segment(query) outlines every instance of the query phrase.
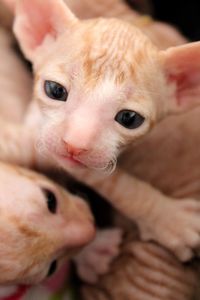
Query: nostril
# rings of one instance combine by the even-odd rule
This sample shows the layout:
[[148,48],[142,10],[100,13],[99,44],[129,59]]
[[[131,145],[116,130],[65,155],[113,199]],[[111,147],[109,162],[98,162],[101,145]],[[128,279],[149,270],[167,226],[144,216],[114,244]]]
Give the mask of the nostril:
[[75,156],[80,155],[82,153],[88,151],[85,149],[79,148],[75,146],[71,145],[70,144],[65,142],[65,146],[67,151],[70,155]]

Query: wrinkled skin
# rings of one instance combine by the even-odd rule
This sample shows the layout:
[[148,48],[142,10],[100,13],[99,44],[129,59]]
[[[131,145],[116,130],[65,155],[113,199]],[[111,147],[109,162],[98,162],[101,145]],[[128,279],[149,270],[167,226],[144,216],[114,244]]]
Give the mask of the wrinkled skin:
[[[179,262],[169,253],[156,244],[150,243],[145,243],[131,238],[124,241],[120,256],[113,263],[108,274],[100,277],[96,285],[85,285],[82,289],[82,300],[91,300],[95,299],[102,300],[121,300],[119,299],[133,300],[193,300],[198,284],[197,270],[195,270],[194,266],[184,266]],[[194,299],[199,299],[198,297]]]

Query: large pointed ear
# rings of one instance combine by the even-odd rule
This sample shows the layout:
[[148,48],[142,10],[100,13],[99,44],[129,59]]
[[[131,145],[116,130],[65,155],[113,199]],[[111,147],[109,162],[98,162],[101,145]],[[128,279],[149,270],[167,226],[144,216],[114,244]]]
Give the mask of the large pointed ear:
[[164,68],[164,71],[167,77],[168,82],[175,86],[174,87],[175,97],[169,97],[171,98],[166,100],[169,101],[169,112],[174,113],[182,112],[195,106],[200,103],[200,42],[196,42],[190,43],[181,46],[170,48],[160,53],[161,62]]
[[25,55],[30,61],[34,61],[34,57],[37,49],[42,46],[44,42],[48,41],[50,43],[54,42],[58,37],[61,34],[68,28],[77,21],[77,19],[68,8],[65,3],[61,0],[17,0],[15,11],[16,15],[14,25],[14,32],[18,40]]

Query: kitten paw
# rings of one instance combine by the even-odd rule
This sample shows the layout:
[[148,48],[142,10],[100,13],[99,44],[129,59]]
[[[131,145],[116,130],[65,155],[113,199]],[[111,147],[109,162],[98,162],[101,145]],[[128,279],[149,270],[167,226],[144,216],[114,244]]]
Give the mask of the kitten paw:
[[200,248],[200,201],[189,199],[184,200],[176,200],[165,203],[158,208],[155,215],[151,218],[151,222],[147,222],[143,221],[144,224],[140,223],[141,234],[141,238],[146,241],[148,240],[152,240],[156,241],[166,247],[174,253],[180,260],[184,262],[190,260],[194,255],[194,251],[198,252]]
[[77,272],[81,279],[89,283],[94,283],[98,280],[98,276],[107,273],[109,270],[110,265],[114,258],[118,257],[120,244],[122,240],[122,231],[119,229],[108,229],[104,230],[99,230],[94,241],[84,248],[81,252],[75,259],[77,267]]

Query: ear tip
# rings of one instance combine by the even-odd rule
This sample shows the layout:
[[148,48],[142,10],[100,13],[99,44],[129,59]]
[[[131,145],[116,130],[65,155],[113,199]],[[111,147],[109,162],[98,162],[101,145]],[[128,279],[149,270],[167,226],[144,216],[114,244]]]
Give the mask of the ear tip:
[[16,16],[14,21],[13,28],[14,33],[18,40],[25,55],[29,60],[33,61],[33,54],[35,58],[37,48],[42,45],[45,40],[46,42],[46,37],[52,37],[52,41],[55,41],[58,35],[65,31],[67,27],[73,25],[78,20],[71,11],[68,7],[63,0],[19,0],[17,4],[16,11]]
[[15,1],[15,5],[14,9],[16,10],[16,15],[17,15],[24,12],[23,11],[31,10],[30,11],[34,10],[34,7],[41,7],[42,10],[45,10],[47,7],[50,11],[53,8],[54,11],[57,12],[56,11],[60,13],[62,11],[63,13],[66,12],[67,17],[74,21],[78,19],[70,9],[67,5],[64,0],[24,0],[16,1],[18,0],[13,0],[13,4]]

